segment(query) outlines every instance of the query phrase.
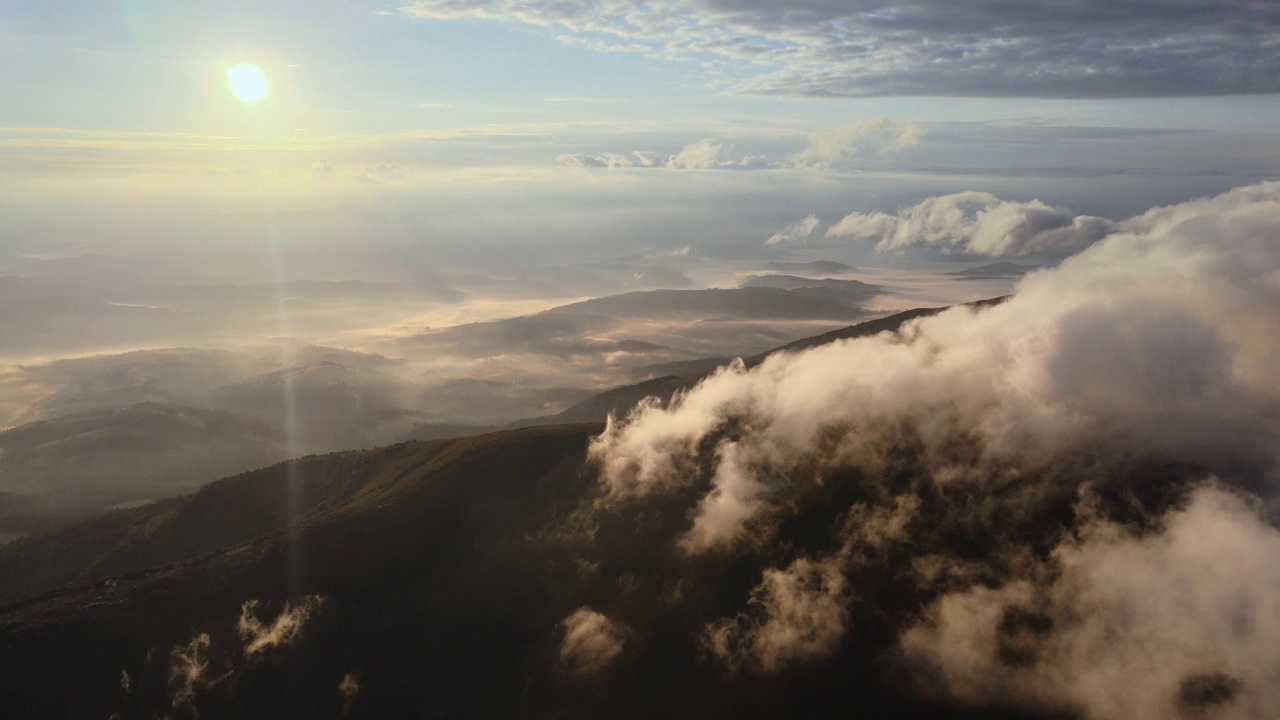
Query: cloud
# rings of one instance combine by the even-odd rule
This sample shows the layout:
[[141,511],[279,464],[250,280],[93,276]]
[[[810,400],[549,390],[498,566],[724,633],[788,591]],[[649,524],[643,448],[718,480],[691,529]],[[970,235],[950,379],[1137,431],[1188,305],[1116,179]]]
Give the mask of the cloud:
[[336,176],[336,172],[328,163],[323,160],[315,160],[312,165],[312,169],[314,174],[317,179],[330,179]]
[[240,637],[245,644],[244,651],[246,656],[250,656],[272,647],[290,644],[300,636],[303,626],[318,611],[325,600],[323,596],[312,595],[304,597],[299,605],[293,606],[286,602],[279,616],[269,625],[262,623],[256,616],[256,610],[260,603],[256,600],[248,600],[242,604],[238,627]]
[[[1003,303],[957,308],[908,323],[901,330],[771,357],[749,371],[741,362],[722,368],[664,407],[652,401],[608,425],[589,450],[601,473],[597,511],[650,502],[685,503],[686,523],[671,539],[676,549],[709,562],[754,552],[773,559],[739,614],[711,622],[697,638],[709,653],[731,667],[767,672],[832,654],[862,622],[878,623],[920,684],[962,701],[1018,705],[1038,711],[1074,710],[1090,717],[1165,717],[1222,706],[1221,717],[1271,716],[1280,710],[1280,696],[1263,680],[1278,670],[1267,654],[1280,636],[1280,577],[1265,563],[1280,551],[1280,534],[1258,514],[1280,500],[1280,356],[1274,335],[1280,312],[1280,183],[1265,183],[1145,212],[1056,266],[1027,276]],[[830,528],[826,548],[809,543],[794,554],[779,553],[800,526]]]
[[942,597],[927,609],[925,620],[903,633],[902,647],[909,660],[935,671],[945,684],[947,694],[973,703],[1012,698],[1034,706],[1057,708],[1089,717],[1148,719],[1183,717],[1199,711],[1216,718],[1272,717],[1280,708],[1280,690],[1272,680],[1280,670],[1275,648],[1280,641],[1280,572],[1274,560],[1280,552],[1280,531],[1265,522],[1239,495],[1213,485],[1196,490],[1187,506],[1164,516],[1158,533],[1140,534],[1113,522],[1094,521],[1054,549],[1037,582],[1018,581],[995,588],[976,588]]
[[652,48],[647,45],[636,43],[622,44],[590,39],[575,35],[561,35],[556,37],[557,41],[565,44],[585,47],[596,52],[609,53],[652,53]]
[[558,155],[555,159],[557,164],[573,167],[594,168],[642,168],[696,170],[723,169],[758,169],[782,166],[769,163],[765,158],[758,156],[745,156],[739,160],[725,157],[727,149],[724,145],[707,140],[685,145],[679,152],[664,159],[655,153],[647,151],[635,151],[629,154],[606,153],[595,155],[578,153]]
[[819,560],[799,559],[790,564],[785,570],[765,569],[761,583],[752,591],[750,602],[753,611],[708,625],[703,638],[704,648],[731,668],[746,668],[772,672],[790,663],[824,656],[832,651],[845,633],[848,620],[846,579],[836,559]]
[[748,77],[733,88],[740,92],[776,95],[829,96],[939,95],[946,96],[1079,97],[1185,96],[1270,93],[1280,91],[1280,78],[1271,70],[1280,64],[1280,47],[1270,40],[1280,26],[1280,7],[1251,0],[1187,0],[1175,3],[1136,2],[1120,5],[1102,0],[1017,4],[988,0],[960,5],[942,0],[916,0],[906,3],[860,0],[841,3],[812,0],[777,5],[750,0],[660,0],[643,4],[617,0],[530,3],[519,0],[419,0],[403,10],[412,17],[441,21],[475,18],[559,28],[582,44],[610,52],[614,47],[643,48],[668,59],[734,62]]
[[884,118],[878,118],[865,122],[848,124],[813,132],[803,150],[791,156],[790,161],[795,167],[833,169],[847,169],[854,167],[853,161],[862,153],[869,149],[882,156],[890,156],[906,149],[918,146],[924,132],[920,126],[914,123]]
[[813,234],[818,227],[820,222],[816,216],[811,214],[799,221],[779,231],[771,236],[765,241],[765,245],[776,245],[802,242]]
[[892,215],[878,212],[849,214],[827,230],[826,236],[877,240],[877,251],[900,251],[913,246],[930,247],[974,255],[1011,257],[1031,254],[1046,253],[1062,256],[1073,254],[1117,230],[1118,226],[1103,218],[1077,215],[1063,208],[1051,207],[1038,200],[1026,202],[1006,201],[984,192],[964,192],[930,198]]
[[[850,586],[847,571],[867,562],[886,547],[909,540],[908,526],[918,515],[919,503],[915,497],[901,497],[886,507],[855,506],[846,516],[839,549],[821,558],[799,557],[784,569],[768,568],[763,571],[761,582],[751,591],[746,612],[710,623],[705,626],[701,640],[704,649],[731,669],[770,673],[789,665],[817,660],[833,652],[850,628],[849,606],[856,596],[856,588]],[[699,509],[693,529],[681,540],[685,548],[698,553],[712,546],[701,542],[707,537],[698,525],[708,517],[703,507]]]
[[594,674],[613,662],[621,655],[625,642],[624,628],[602,614],[583,606],[565,618],[561,623],[564,633],[559,654],[560,664],[571,672],[579,674]]
[[188,644],[173,647],[170,652],[169,681],[172,688],[171,697],[171,705],[174,710],[190,706],[194,700],[197,690],[211,688],[223,678],[212,679],[207,676],[209,664],[205,654],[211,643],[210,636],[204,632],[193,637]]
[[750,373],[738,365],[724,367],[667,409],[643,405],[627,422],[615,423],[592,446],[612,494],[641,494],[670,482],[676,460],[733,418],[757,418],[716,465],[747,467],[757,481],[762,469],[794,461],[830,424],[854,422],[856,428],[881,419],[936,413],[940,433],[946,418],[961,418],[979,430],[989,452],[1019,455],[1101,431],[1139,435],[1146,445],[1203,462],[1200,452],[1219,454],[1221,441],[1237,433],[1233,446],[1268,445],[1258,433],[1277,424],[1268,408],[1276,396],[1274,351],[1267,328],[1280,317],[1280,290],[1270,278],[1280,266],[1280,249],[1269,240],[1280,223],[1276,200],[1280,184],[1268,183],[1148,213],[1146,231],[1114,234],[1053,269],[1027,276],[1009,302],[980,311],[961,307],[911,324],[903,334],[832,343],[801,354],[774,356]]
[[595,155],[578,153],[558,155],[555,160],[558,164],[576,167],[689,169],[778,169],[791,168],[825,170],[857,170],[857,160],[871,152],[883,158],[918,145],[924,132],[920,126],[911,122],[886,118],[877,118],[866,122],[848,124],[815,131],[808,137],[806,147],[778,162],[761,155],[746,155],[739,159],[727,157],[728,148],[723,144],[705,140],[687,145],[679,152],[664,159],[652,152],[638,151],[628,154],[606,153]]
[[348,672],[343,677],[338,686],[338,690],[343,702],[343,717],[349,717],[351,708],[362,689],[362,686],[359,681],[359,677],[356,673]]

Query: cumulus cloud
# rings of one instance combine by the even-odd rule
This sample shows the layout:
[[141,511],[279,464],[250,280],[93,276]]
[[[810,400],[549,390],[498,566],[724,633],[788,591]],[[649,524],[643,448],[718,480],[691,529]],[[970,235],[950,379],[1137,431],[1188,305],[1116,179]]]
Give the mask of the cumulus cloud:
[[753,371],[727,365],[668,408],[645,404],[625,423],[614,423],[592,446],[611,494],[638,494],[671,481],[676,460],[733,418],[753,418],[732,452],[722,452],[721,464],[748,468],[757,477],[761,467],[794,461],[830,425],[900,416],[950,418],[961,417],[983,433],[989,453],[1021,453],[1060,446],[1066,439],[1104,430],[1141,435],[1145,442],[1197,461],[1235,431],[1236,445],[1253,445],[1269,454],[1274,448],[1264,432],[1274,428],[1276,350],[1268,329],[1280,318],[1279,248],[1271,240],[1280,224],[1276,198],[1280,184],[1268,183],[1149,213],[1146,230],[1112,235],[1055,268],[1026,277],[1009,302],[982,310],[959,308],[912,323],[902,334],[833,343],[799,354],[774,356]]
[[622,653],[625,642],[625,633],[623,627],[602,614],[587,607],[581,607],[562,621],[563,635],[559,655],[560,664],[570,672],[578,674],[591,674],[599,671],[615,661]]
[[776,245],[802,242],[811,236],[821,223],[816,216],[811,214],[797,222],[775,233],[765,241],[765,245]]
[[730,150],[723,144],[705,140],[687,145],[679,152],[664,159],[650,151],[637,151],[627,154],[607,152],[597,155],[578,153],[557,155],[556,164],[576,167],[613,168],[708,169],[735,169],[739,170],[792,168],[826,170],[855,170],[859,161],[871,156],[888,157],[919,144],[924,132],[917,123],[887,118],[876,118],[865,122],[854,123],[818,130],[810,134],[805,147],[783,160],[772,160],[762,155],[746,155],[740,158],[729,157]]
[[797,559],[784,570],[766,569],[760,584],[753,591],[750,600],[752,611],[731,619],[725,619],[709,625],[705,630],[704,645],[712,654],[731,667],[743,667],[771,672],[789,663],[824,656],[834,648],[846,630],[847,617],[846,578],[836,559],[815,560]]
[[1047,205],[1039,200],[1020,202],[1003,200],[985,192],[963,192],[927,199],[892,215],[879,212],[849,214],[827,230],[826,236],[877,240],[877,250],[884,252],[900,251],[913,246],[931,247],[973,255],[1010,257],[1042,253],[1070,255],[1094,243],[1118,229],[1117,225],[1103,218],[1077,215],[1066,209]]
[[643,3],[620,0],[581,0],[530,3],[519,0],[419,0],[403,10],[412,17],[441,21],[474,18],[559,28],[588,45],[609,53],[617,47],[645,50],[668,59],[735,63],[749,76],[734,88],[747,93],[813,96],[934,95],[955,96],[1108,97],[1210,95],[1277,92],[1280,79],[1272,69],[1280,64],[1280,46],[1270,40],[1280,26],[1280,7],[1251,0],[1189,0],[1173,3],[1139,2],[1118,4],[1104,0],[1013,4],[992,0],[960,4],[939,0],[892,3],[870,0],[835,3],[816,0],[774,4],[745,0],[659,0]]
[[644,403],[625,420],[611,422],[590,448],[601,477],[597,508],[616,508],[660,498],[689,498],[687,526],[673,541],[686,554],[711,558],[765,548],[795,514],[852,502],[834,528],[827,551],[812,547],[763,573],[741,614],[712,622],[700,638],[708,651],[729,665],[765,671],[828,654],[854,629],[857,607],[883,623],[894,611],[877,588],[896,602],[929,609],[921,622],[900,615],[901,651],[924,682],[962,699],[1077,711],[1101,717],[1168,717],[1170,708],[1230,707],[1224,718],[1272,715],[1280,708],[1263,679],[1277,670],[1260,657],[1280,633],[1280,576],[1261,565],[1280,550],[1280,536],[1242,497],[1275,504],[1280,471],[1280,267],[1280,183],[1266,183],[1151,211],[1127,222],[1056,267],[1028,275],[1004,303],[958,308],[908,323],[901,330],[771,357],[755,368],[728,365],[668,404]]
[[797,167],[843,169],[851,168],[855,159],[869,151],[884,156],[890,156],[906,149],[918,146],[923,135],[923,129],[914,123],[886,118],[878,118],[866,122],[848,124],[813,132],[803,150],[791,156],[791,163]]
[[1280,551],[1280,534],[1239,496],[1213,484],[1196,491],[1187,506],[1166,516],[1158,533],[1140,534],[1113,522],[1093,521],[1055,549],[1038,582],[1022,580],[994,588],[980,587],[942,597],[928,609],[925,620],[902,635],[902,646],[909,660],[934,670],[952,696],[975,703],[1013,697],[1027,704],[1081,713],[1086,717],[1148,719],[1182,717],[1195,710],[1216,718],[1251,718],[1273,716],[1280,710],[1280,690],[1272,680],[1280,671],[1280,658],[1273,649],[1280,643],[1280,569],[1274,561]]
[[383,163],[376,166],[369,167],[359,173],[355,179],[359,182],[369,184],[380,184],[407,180],[410,176],[409,170],[401,165]]
[[238,631],[243,642],[245,655],[250,656],[272,647],[290,644],[299,637],[304,625],[320,608],[326,599],[322,596],[310,595],[302,599],[301,603],[294,605],[286,602],[279,615],[269,624],[265,624],[256,617],[256,611],[260,603],[256,600],[248,600],[242,604],[238,625]]

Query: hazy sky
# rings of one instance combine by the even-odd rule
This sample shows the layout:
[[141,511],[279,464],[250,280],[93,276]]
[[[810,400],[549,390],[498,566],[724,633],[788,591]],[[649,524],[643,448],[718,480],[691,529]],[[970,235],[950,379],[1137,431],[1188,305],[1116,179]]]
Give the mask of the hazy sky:
[[[911,125],[912,132],[896,153],[882,133],[859,137],[835,163],[809,162],[831,170],[882,169],[1072,173],[1226,174],[1250,181],[1276,172],[1280,147],[1276,140],[1280,10],[1274,4],[1241,0],[1011,2],[941,0],[760,3],[753,0],[656,1],[424,0],[413,4],[258,0],[196,4],[144,0],[54,1],[0,7],[0,59],[11,71],[0,76],[0,171],[11,178],[72,175],[100,179],[178,174],[207,190],[220,179],[259,176],[297,190],[316,180],[385,185],[481,168],[485,180],[563,180],[575,157],[644,156],[660,166],[689,146],[709,141],[683,165],[697,168],[753,156],[756,168],[780,167],[805,150],[811,132],[884,118]],[[258,65],[271,81],[268,99],[252,106],[237,101],[226,88],[225,69],[240,62]]]
[[[110,284],[111,307],[162,306],[171,296],[135,297],[140,283],[247,284],[292,280],[407,282],[450,308],[397,317],[400,324],[432,326],[530,312],[563,300],[519,288],[541,279],[570,299],[598,291],[566,286],[527,268],[626,261],[673,267],[705,288],[771,260],[833,259],[862,267],[919,263],[922,247],[978,255],[1020,256],[1051,245],[1074,252],[1136,213],[1280,176],[1280,73],[1280,6],[1243,0],[1097,1],[916,0],[891,4],[865,0],[771,3],[754,0],[424,0],[414,3],[272,0],[205,3],[57,0],[0,5],[0,205],[0,275],[40,276],[42,298],[65,293],[63,287]],[[269,83],[265,99],[243,103],[228,84],[228,69],[247,64],[259,67]],[[38,267],[30,263],[89,254],[117,256]],[[8,313],[42,331],[54,332],[15,306]],[[6,297],[38,294],[13,280]],[[46,298],[26,300],[50,313]]]

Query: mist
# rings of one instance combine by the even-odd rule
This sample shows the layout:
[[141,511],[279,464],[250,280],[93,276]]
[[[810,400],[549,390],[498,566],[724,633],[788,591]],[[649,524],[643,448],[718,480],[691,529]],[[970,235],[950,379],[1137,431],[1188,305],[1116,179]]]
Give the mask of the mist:
[[740,615],[707,624],[703,642],[729,667],[752,667],[765,672],[831,655],[845,635],[860,632],[848,609],[876,603],[874,578],[897,575],[924,610],[898,627],[897,656],[925,693],[976,704],[1005,703],[1095,717],[1163,717],[1202,710],[1216,717],[1258,717],[1280,709],[1268,679],[1277,669],[1265,650],[1276,627],[1277,589],[1274,573],[1249,563],[1275,552],[1276,483],[1280,478],[1280,366],[1272,330],[1280,321],[1277,184],[1262,184],[1144,212],[1060,265],[1026,275],[1006,302],[982,309],[958,308],[911,323],[900,331],[767,358],[759,367],[727,366],[665,407],[650,403],[615,421],[591,446],[602,473],[596,513],[681,497],[688,520],[672,542],[687,555],[728,559],[768,546],[776,534],[813,509],[816,498],[852,498],[821,550],[765,570]]

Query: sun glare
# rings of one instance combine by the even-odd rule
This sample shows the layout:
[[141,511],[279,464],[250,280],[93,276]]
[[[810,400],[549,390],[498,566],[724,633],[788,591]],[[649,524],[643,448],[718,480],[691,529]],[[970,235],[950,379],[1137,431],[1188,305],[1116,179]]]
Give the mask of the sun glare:
[[268,90],[268,81],[265,75],[257,66],[245,64],[228,67],[226,73],[228,86],[233,95],[241,101],[250,104],[258,102],[266,97]]

